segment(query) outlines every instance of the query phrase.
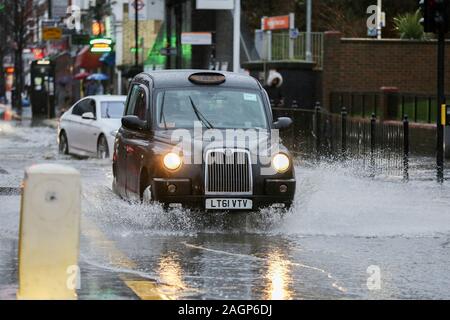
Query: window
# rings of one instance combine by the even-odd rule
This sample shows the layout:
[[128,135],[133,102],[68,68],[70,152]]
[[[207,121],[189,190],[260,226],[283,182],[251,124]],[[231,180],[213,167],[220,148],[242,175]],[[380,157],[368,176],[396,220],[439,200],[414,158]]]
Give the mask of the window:
[[122,118],[124,111],[124,106],[125,108],[124,102],[120,101],[104,101],[106,102],[101,102],[101,117],[104,119],[118,119]]
[[267,129],[268,125],[266,112],[260,92],[250,90],[246,91],[234,89],[216,88],[205,87],[201,89],[181,90],[167,89],[169,90],[159,92],[157,96],[157,121],[160,128],[172,129],[175,128],[193,128],[195,122],[201,122],[205,127],[223,129],[231,128],[236,129]]
[[139,90],[139,86],[138,85],[134,85],[131,90],[131,92],[128,99],[125,115],[134,115],[134,112],[136,101],[138,94]]
[[74,106],[74,107],[72,111],[72,114],[77,116],[81,116],[83,112],[83,110],[82,105],[84,100],[79,102]]
[[140,87],[138,94],[135,107],[134,114],[135,115],[141,120],[145,121],[146,119],[146,113],[147,109],[146,96],[145,91],[141,88]]
[[126,111],[126,115],[134,115],[138,117],[140,119],[145,121],[146,119],[147,103],[146,94],[144,89],[137,85],[135,85],[132,89]]
[[85,113],[87,112],[91,112],[96,116],[95,100],[91,99],[85,99],[76,104],[75,107],[73,109],[72,114],[77,116],[81,116]]

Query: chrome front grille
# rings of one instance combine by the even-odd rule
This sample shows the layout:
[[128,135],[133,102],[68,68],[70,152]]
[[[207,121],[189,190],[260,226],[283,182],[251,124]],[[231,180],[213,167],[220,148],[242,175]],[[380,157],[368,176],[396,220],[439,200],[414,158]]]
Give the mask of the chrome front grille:
[[253,190],[252,179],[252,175],[250,154],[247,150],[233,149],[215,149],[207,151],[205,158],[205,194],[214,195],[223,194],[246,195],[251,195]]

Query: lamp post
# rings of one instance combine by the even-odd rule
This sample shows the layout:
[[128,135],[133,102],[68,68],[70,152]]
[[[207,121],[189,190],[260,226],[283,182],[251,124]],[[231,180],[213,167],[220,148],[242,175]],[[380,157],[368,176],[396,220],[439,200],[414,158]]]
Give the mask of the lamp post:
[[241,15],[241,0],[235,0],[234,8],[234,12],[233,35],[233,72],[239,72],[240,70],[240,37]]

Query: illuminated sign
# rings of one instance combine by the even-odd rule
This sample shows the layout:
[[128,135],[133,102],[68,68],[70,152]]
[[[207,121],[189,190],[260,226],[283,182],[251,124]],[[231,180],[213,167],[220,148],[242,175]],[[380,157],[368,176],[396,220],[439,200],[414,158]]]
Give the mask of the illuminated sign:
[[9,74],[13,74],[14,72],[14,67],[6,67],[5,70],[6,73]]
[[44,50],[41,48],[32,48],[31,50],[33,54],[34,58],[34,59],[39,60],[44,58],[45,54],[44,55]]
[[184,45],[211,45],[212,43],[212,33],[210,32],[183,32],[181,35],[181,43]]
[[266,17],[262,18],[262,30],[278,30],[289,29],[290,27],[290,16],[288,15],[284,15],[286,16]]
[[50,60],[37,60],[37,64],[40,65],[48,65],[50,64]]
[[43,40],[47,41],[48,40],[60,40],[62,36],[62,29],[57,27],[43,27],[42,32],[42,34]]
[[216,10],[230,10],[234,9],[234,1],[232,0],[197,0],[196,3],[197,4],[196,8],[199,10],[203,9]]
[[92,24],[92,34],[95,36],[99,36],[105,33],[105,27],[103,23],[96,21],[95,20]]
[[96,53],[100,53],[111,52],[112,50],[112,45],[113,43],[111,39],[107,38],[96,38],[90,40],[90,51]]

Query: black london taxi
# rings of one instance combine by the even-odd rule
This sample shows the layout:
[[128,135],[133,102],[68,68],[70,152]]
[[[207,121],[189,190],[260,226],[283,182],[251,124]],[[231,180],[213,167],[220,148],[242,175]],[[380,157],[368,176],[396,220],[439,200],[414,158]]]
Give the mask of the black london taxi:
[[274,123],[268,95],[258,81],[250,76],[235,73],[195,70],[165,70],[139,74],[131,82],[121,127],[116,136],[113,155],[113,191],[125,199],[142,201],[146,203],[157,202],[171,208],[185,207],[212,210],[256,210],[267,207],[288,208],[292,205],[295,193],[296,183],[292,155],[278,140],[278,130],[288,128],[292,123],[291,118],[279,118]]

